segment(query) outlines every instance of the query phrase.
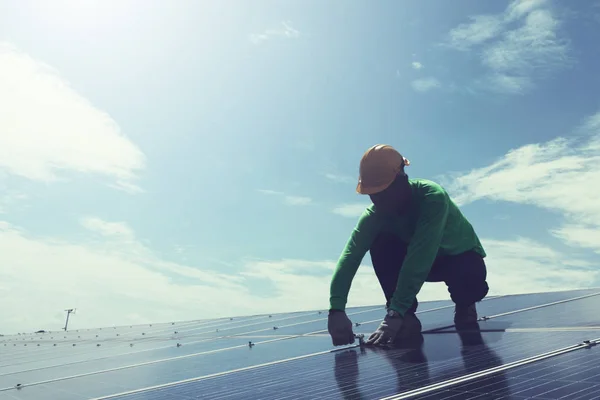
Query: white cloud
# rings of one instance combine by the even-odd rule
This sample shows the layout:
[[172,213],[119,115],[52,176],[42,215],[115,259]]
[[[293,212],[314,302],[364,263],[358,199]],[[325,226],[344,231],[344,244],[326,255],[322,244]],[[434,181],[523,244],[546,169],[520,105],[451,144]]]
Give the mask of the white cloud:
[[460,25],[449,32],[447,44],[457,50],[469,50],[475,47],[482,47],[482,64],[490,70],[484,79],[479,80],[479,85],[485,89],[506,94],[520,94],[532,89],[534,79],[540,79],[549,73],[569,63],[567,55],[568,49],[567,41],[559,37],[560,22],[555,16],[545,0],[516,0],[509,4],[503,13],[496,15],[482,15],[471,17],[472,22]]
[[250,34],[250,41],[255,44],[260,44],[265,41],[270,39],[272,37],[297,38],[300,36],[300,32],[292,27],[290,21],[283,21],[280,28],[274,29],[268,29],[264,32],[259,34]]
[[512,21],[521,18],[531,12],[542,7],[546,6],[549,2],[546,0],[523,0],[519,1],[513,1],[508,7],[505,13],[507,21]]
[[467,173],[455,176],[448,187],[457,203],[463,205],[482,199],[498,200],[532,205],[558,213],[564,217],[564,224],[560,227],[553,229],[551,233],[564,240],[567,244],[591,249],[600,252],[600,186],[595,182],[600,182],[600,113],[586,119],[577,131],[582,134],[571,138],[560,137],[545,143],[531,144],[509,151],[499,160],[488,166],[475,169]]
[[[217,317],[233,315],[278,312],[327,308],[329,280],[335,264],[331,262],[296,260],[258,261],[241,261],[237,269],[230,269],[227,274],[219,264],[217,272],[209,270],[204,266],[192,266],[163,260],[136,238],[134,233],[126,224],[109,222],[96,218],[84,218],[81,223],[97,232],[100,240],[69,242],[52,237],[44,238],[35,237],[8,223],[0,221],[0,297],[4,300],[0,314],[0,333],[60,328],[64,322],[64,309],[72,307],[79,311],[70,324],[73,329],[85,327]],[[383,302],[370,291],[353,290],[353,304],[362,304],[366,301]],[[364,286],[373,289],[373,280],[365,282],[364,273],[360,273],[356,280],[356,287]],[[275,290],[266,295],[256,280],[262,280]],[[115,227],[119,234],[114,236]],[[125,237],[122,232],[132,236]]]
[[496,92],[507,94],[523,94],[533,87],[531,79],[525,76],[512,76],[499,73],[495,73],[487,76],[484,80],[480,81],[480,84],[485,86],[489,89]]
[[[335,260],[241,260],[239,268],[223,272],[223,266],[219,265],[218,272],[199,267],[165,261],[140,242],[127,224],[109,222],[94,218],[84,218],[81,223],[97,232],[102,240],[69,242],[55,238],[39,238],[0,220],[0,297],[4,300],[0,313],[0,332],[7,333],[60,328],[64,322],[64,308],[77,308],[78,312],[69,322],[72,329],[125,324],[174,321],[238,315],[327,309],[330,279],[335,267]],[[514,241],[482,240],[489,255],[487,260],[491,294],[522,293],[589,286],[598,273],[585,269],[586,263],[529,240],[520,238]],[[348,306],[383,305],[384,299],[367,255],[352,285]],[[444,283],[426,283],[419,296],[420,301],[449,298]],[[262,283],[269,289],[266,293]],[[565,270],[565,263],[571,266]]]
[[557,38],[557,30],[559,23],[549,10],[534,10],[527,15],[525,22],[520,28],[506,32],[502,39],[484,50],[483,55],[483,63],[494,71],[501,72],[508,72],[522,74],[529,73],[533,69],[547,69],[556,67],[564,62],[567,48],[566,44]]
[[361,216],[365,210],[370,204],[364,203],[355,203],[353,204],[342,204],[333,208],[332,212],[341,216],[351,218],[357,218]]
[[81,224],[87,229],[91,231],[95,232],[107,237],[114,237],[116,236],[124,238],[133,238],[134,234],[132,230],[123,222],[108,222],[96,217],[86,217],[81,220]]
[[137,173],[145,167],[145,157],[138,147],[122,134],[116,122],[106,113],[96,108],[69,86],[67,82],[48,66],[34,59],[5,43],[0,43],[0,107],[3,111],[0,115],[0,169],[13,175],[36,181],[49,182],[67,178],[64,173],[69,171],[102,175],[112,180],[114,186],[132,191],[139,190],[135,184]]
[[[3,266],[0,272],[0,280],[3,284],[0,293],[3,300],[0,322],[0,331],[43,329],[57,329],[63,321],[63,310],[68,307],[78,307],[78,313],[73,326],[111,325],[117,323],[133,323],[142,319],[152,319],[171,320],[186,314],[191,318],[198,303],[209,309],[228,309],[230,302],[244,308],[243,301],[233,298],[228,301],[219,294],[219,290],[244,293],[244,287],[236,283],[235,275],[222,280],[222,275],[193,269],[195,275],[188,285],[178,284],[170,278],[177,273],[186,276],[192,275],[185,266],[172,265],[159,259],[139,243],[116,245],[104,241],[98,244],[83,244],[69,243],[55,238],[35,239],[13,226],[3,222],[0,226],[0,262]],[[218,305],[219,298],[228,305]],[[222,282],[232,282],[229,287]]]
[[412,64],[411,64],[413,69],[418,70],[422,69],[423,67],[422,63],[418,62],[412,62]]
[[335,182],[344,183],[353,183],[358,181],[354,178],[349,176],[330,173],[327,173],[323,175],[328,179]]
[[[593,284],[600,276],[600,271],[593,270],[588,263],[557,251],[540,243],[524,238],[503,241],[483,238],[482,242],[488,254],[486,262],[490,287],[490,295],[513,294],[585,288]],[[335,260],[312,261],[298,260],[263,260],[246,263],[246,268],[242,275],[258,279],[269,279],[276,289],[270,294],[276,297],[284,295],[298,299],[313,296],[311,300],[307,299],[307,309],[319,308],[328,301],[330,277],[335,267]],[[370,258],[367,253],[353,283],[349,296],[348,306],[373,305],[385,303],[378,281],[370,264]],[[420,301],[439,300],[448,300],[449,296],[444,283],[425,283],[418,296]],[[312,290],[312,295],[308,296],[308,290]],[[299,284],[301,276],[303,284]]]
[[432,77],[427,77],[429,78],[418,79],[413,81],[411,84],[414,90],[418,92],[426,92],[440,87],[441,85],[439,81],[436,78]]
[[7,213],[10,208],[18,207],[26,201],[28,197],[26,194],[20,192],[4,189],[5,193],[0,196],[0,214]]
[[476,45],[481,44],[497,36],[501,31],[503,27],[503,20],[499,16],[489,15],[481,15],[470,17],[471,23],[464,23],[451,30],[449,34],[449,45],[459,50],[467,50]]
[[586,119],[582,125],[582,128],[584,132],[586,131],[591,133],[594,134],[600,135],[600,112],[597,113],[587,118]]
[[298,196],[285,196],[284,199],[285,199],[285,203],[289,205],[307,205],[311,203],[312,203],[312,199],[308,197]]
[[309,197],[303,196],[289,195],[282,192],[266,189],[259,189],[258,192],[266,195],[275,196],[279,196],[283,198],[283,202],[288,205],[295,206],[300,206],[312,204],[313,200]]
[[527,293],[560,290],[578,289],[593,286],[600,278],[600,271],[593,269],[589,263],[559,252],[542,244],[526,238],[517,238],[516,240],[504,241],[482,238],[482,242],[487,254],[486,263],[488,271],[488,282],[490,286],[490,295]]
[[266,195],[284,195],[284,193],[283,192],[266,189],[258,189],[258,193],[259,192]]
[[593,249],[600,254],[600,226],[597,222],[590,224],[581,223],[578,225],[565,224],[559,228],[552,230],[552,234],[561,239],[569,245],[577,247],[583,247]]

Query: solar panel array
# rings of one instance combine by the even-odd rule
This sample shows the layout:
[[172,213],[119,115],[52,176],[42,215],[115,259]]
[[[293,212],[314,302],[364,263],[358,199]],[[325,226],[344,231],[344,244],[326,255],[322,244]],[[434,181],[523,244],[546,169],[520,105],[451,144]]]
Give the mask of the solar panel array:
[[[100,399],[130,400],[171,399],[403,399],[408,398],[431,399],[599,399],[600,392],[600,346],[595,346],[600,340],[600,288],[575,291],[492,297],[478,304],[480,320],[477,329],[457,331],[453,325],[453,305],[450,301],[421,302],[418,314],[424,329],[423,336],[395,348],[372,348],[357,344],[334,348],[327,333],[327,311],[316,311],[192,321],[25,334],[0,337],[0,400],[60,399],[65,400]],[[367,336],[376,328],[384,314],[384,306],[352,308],[348,310],[355,332]]]

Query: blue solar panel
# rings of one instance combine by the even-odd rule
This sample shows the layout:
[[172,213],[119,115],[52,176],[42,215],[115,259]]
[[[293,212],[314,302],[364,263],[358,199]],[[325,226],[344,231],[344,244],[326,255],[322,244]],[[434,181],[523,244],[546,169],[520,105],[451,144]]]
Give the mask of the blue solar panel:
[[[589,296],[600,292],[599,290],[587,290],[583,291],[548,293],[508,296],[485,300],[477,304],[478,315],[481,317],[488,316],[493,316],[504,313],[543,305],[571,299],[583,296]],[[436,311],[419,314],[419,318],[425,330],[453,326],[453,308],[449,308]],[[363,324],[356,330],[361,333],[366,334],[376,329],[380,321],[376,320],[370,323]],[[525,318],[524,315],[530,315],[535,311],[531,310],[526,312],[522,317],[517,313],[504,317],[503,321],[511,321],[516,318]],[[553,310],[558,307],[564,307],[572,301],[556,304],[548,308],[543,307],[536,310]],[[507,327],[507,323],[503,322],[499,324],[490,323],[490,326],[499,327]],[[599,301],[594,299],[600,299],[600,296],[587,297],[591,301]],[[584,299],[572,300],[573,305],[586,299]]]
[[[326,319],[322,319],[308,323],[291,322],[286,325],[273,325],[278,329],[273,329],[260,334],[273,335],[297,335],[313,333],[317,332],[322,333],[327,330]],[[367,308],[358,312],[348,311],[348,316],[353,323],[365,323],[365,321],[376,321],[379,323],[385,314],[384,306]],[[419,308],[419,312],[422,312],[443,307],[453,307],[451,301],[434,301],[423,303]]]
[[[329,337],[323,336],[303,337],[264,344],[259,343],[254,347],[237,348],[220,352],[214,352],[187,358],[178,358],[153,364],[137,366],[125,369],[104,372],[58,382],[60,385],[48,384],[50,390],[55,386],[60,387],[65,383],[71,388],[77,389],[84,388],[90,396],[99,396],[113,393],[104,386],[104,382],[108,382],[125,390],[135,389],[141,387],[170,382],[202,375],[215,373],[281,359],[287,357],[299,356],[320,351],[328,351],[331,347],[331,341]],[[225,342],[223,347],[230,347]],[[13,381],[11,386],[19,382]],[[64,376],[71,376],[67,372]],[[31,382],[37,380],[27,380]],[[99,367],[96,371],[100,371]]]
[[[247,339],[234,339],[224,344],[218,341],[218,337],[197,336],[190,332],[197,330],[199,326],[206,332],[206,324],[170,324],[159,327],[146,325],[141,327],[94,330],[87,334],[75,335],[71,332],[70,339],[64,339],[64,335],[51,334],[24,338],[20,337],[10,338],[0,341],[3,352],[0,368],[0,388],[4,386],[2,376],[5,374],[60,365],[61,375],[70,370],[69,364],[79,372],[87,370],[81,363],[90,363],[99,358],[98,365],[93,366],[94,370],[180,355],[198,351],[205,351],[247,343]],[[238,319],[221,321],[222,335],[232,335],[227,329],[233,327],[239,330],[240,320],[244,325],[257,323],[257,316],[250,319]],[[279,314],[272,317],[260,316],[261,321],[294,317],[296,322],[308,313]],[[310,318],[314,319],[316,312],[310,312]],[[177,343],[182,343],[184,347],[176,348]],[[111,355],[113,359],[105,361]],[[326,316],[318,315],[323,320]],[[30,344],[31,339],[37,340]]]
[[119,396],[118,400],[137,400],[157,398],[189,399],[199,396],[208,399],[240,399],[245,398],[280,399],[282,394],[288,394],[293,398],[309,397],[323,399],[339,399],[353,395],[357,398],[377,398],[409,390],[500,365],[580,342],[591,337],[583,332],[531,332],[527,333],[483,333],[480,338],[477,334],[464,335],[452,334],[425,335],[423,345],[407,349],[352,349],[320,355],[309,358],[197,381],[166,388],[149,393],[141,393]]
[[245,338],[232,338],[225,340],[215,340],[177,347],[176,343],[171,343],[168,347],[150,351],[144,351],[127,355],[121,356],[103,358],[96,360],[83,361],[70,364],[58,364],[53,368],[48,368],[23,370],[19,373],[5,373],[0,376],[0,388],[11,386],[18,382],[28,381],[33,382],[52,379],[84,373],[98,371],[141,363],[170,358],[185,356],[238,346],[247,350],[249,340]]
[[[520,313],[495,318],[489,321],[488,326],[493,327],[494,323],[512,328],[539,328],[543,327],[547,328],[564,327],[600,327],[600,300],[600,296],[595,296],[559,304],[546,308],[535,309]],[[486,327],[484,323],[481,328]]]
[[509,395],[514,398],[558,399],[567,400],[591,400],[600,398],[600,367],[598,350],[579,350],[524,366],[519,367],[497,374],[454,386],[448,389],[434,392],[427,396],[422,396],[423,399],[449,399],[453,398],[472,399],[482,396],[490,398]]
[[[162,389],[148,390],[118,398],[128,399],[249,398],[379,398],[459,377],[539,353],[574,344],[600,335],[600,330],[591,330],[596,323],[600,296],[573,300],[600,291],[600,289],[489,298],[478,304],[479,315],[493,318],[481,323],[485,344],[464,345],[452,324],[454,305],[450,302],[422,302],[418,310],[425,331],[422,349],[333,349],[327,330],[327,312],[313,311],[205,321],[196,321],[119,327],[0,338],[0,399],[9,398],[13,400],[44,399],[78,400],[110,395],[160,385],[170,385]],[[371,334],[385,313],[383,306],[348,308],[350,319],[360,324],[354,331]],[[444,399],[462,395],[460,391],[444,391]],[[488,395],[469,391],[468,398]],[[570,332],[549,328],[571,326]],[[506,389],[502,379],[493,384]],[[181,379],[192,381],[170,386]],[[293,357],[302,358],[284,362]],[[493,395],[500,395],[500,388]]]

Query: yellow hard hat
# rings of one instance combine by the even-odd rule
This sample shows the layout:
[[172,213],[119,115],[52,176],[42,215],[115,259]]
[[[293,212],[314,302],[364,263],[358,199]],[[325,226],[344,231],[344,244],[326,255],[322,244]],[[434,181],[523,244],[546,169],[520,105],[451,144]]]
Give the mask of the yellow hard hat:
[[402,171],[403,166],[409,166],[410,162],[391,146],[378,144],[368,149],[364,154],[360,162],[359,175],[359,179],[356,191],[361,194],[373,194],[385,190],[395,179],[398,173]]

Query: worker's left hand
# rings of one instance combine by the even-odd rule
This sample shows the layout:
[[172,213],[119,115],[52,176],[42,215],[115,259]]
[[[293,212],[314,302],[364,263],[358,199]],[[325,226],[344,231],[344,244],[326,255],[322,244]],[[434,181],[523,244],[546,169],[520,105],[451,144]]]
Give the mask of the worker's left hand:
[[384,345],[394,340],[401,327],[403,322],[403,318],[399,315],[392,316],[388,314],[381,323],[375,332],[372,333],[369,338],[366,342],[367,345]]

